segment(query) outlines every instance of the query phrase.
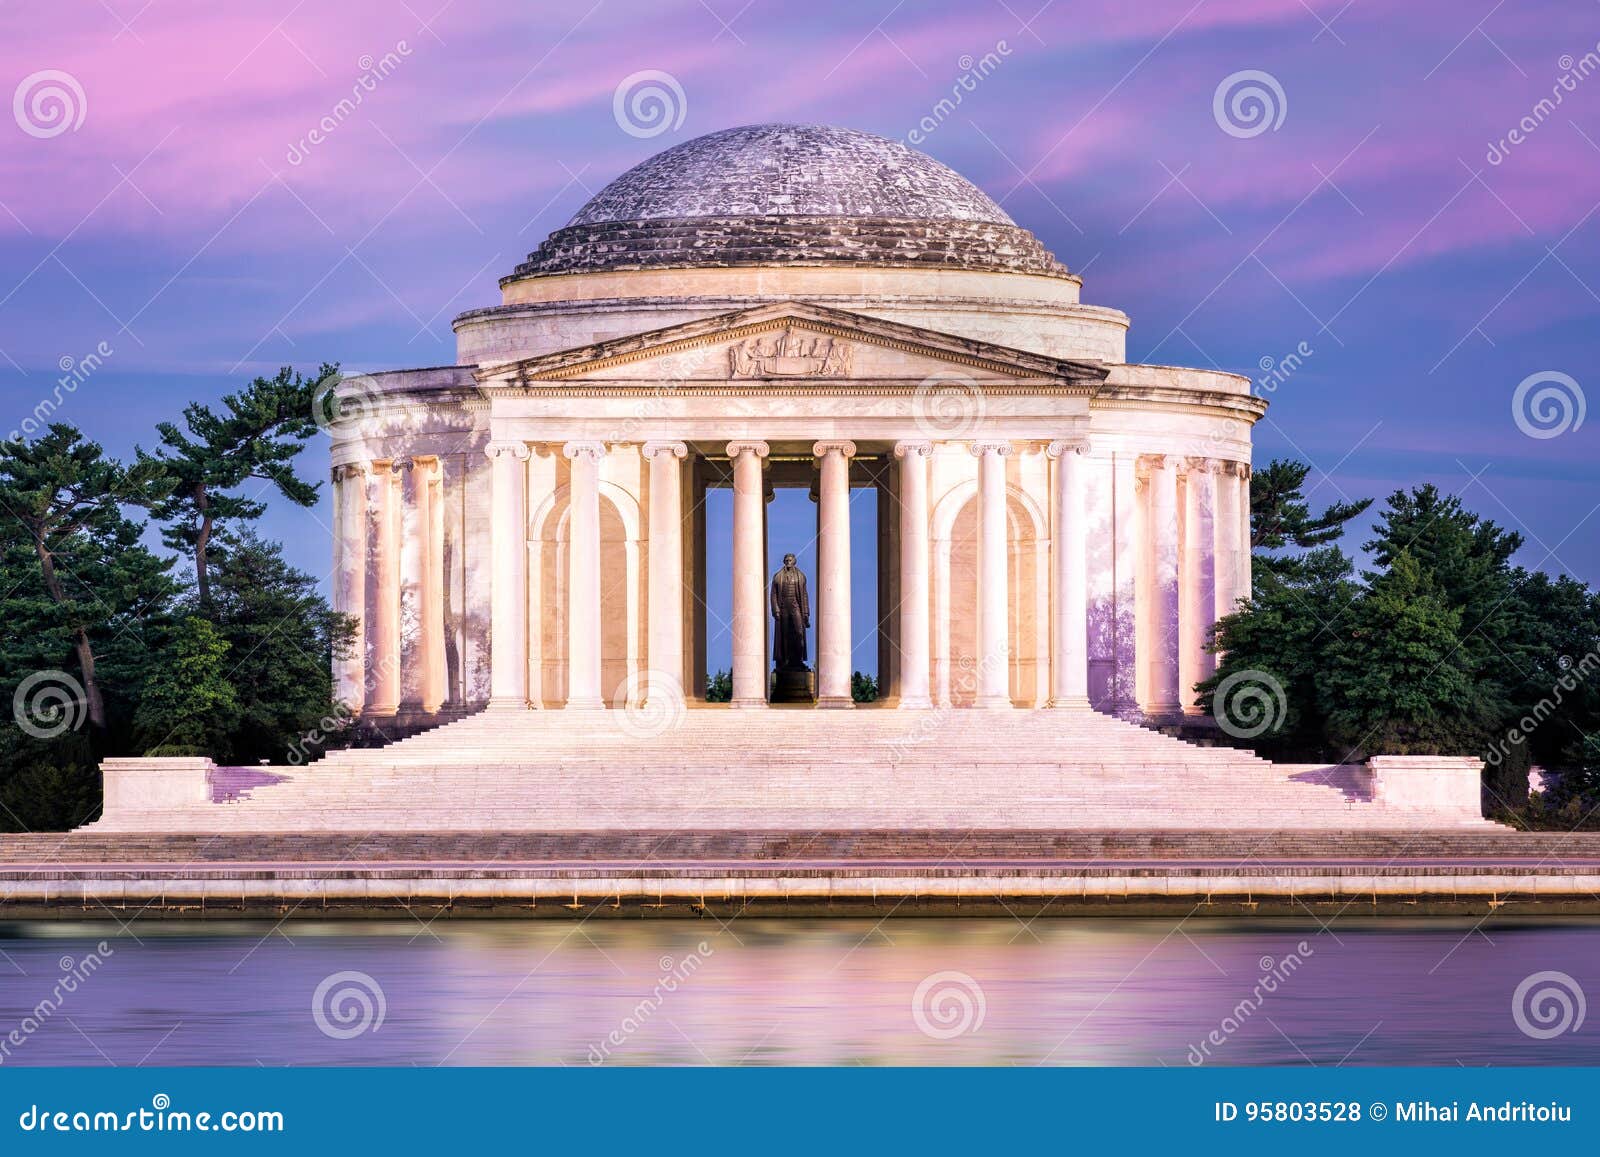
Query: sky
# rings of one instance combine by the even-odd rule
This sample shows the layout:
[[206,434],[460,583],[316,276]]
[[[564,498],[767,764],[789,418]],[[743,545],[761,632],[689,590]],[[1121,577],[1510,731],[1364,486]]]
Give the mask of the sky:
[[[908,141],[973,179],[1084,279],[1084,300],[1129,312],[1128,359],[1248,373],[1273,406],[1255,432],[1256,458],[1308,461],[1313,502],[1378,495],[1429,480],[1526,538],[1521,564],[1600,582],[1600,417],[1583,421],[1600,366],[1600,0],[1142,0],[809,1],[769,0],[309,3],[304,0],[35,0],[0,8],[0,60],[14,115],[0,130],[0,430],[16,430],[43,400],[118,456],[154,441],[154,424],[289,363],[310,371],[325,359],[358,371],[453,363],[452,316],[497,301],[496,281],[615,175],[652,153],[703,132],[754,121],[829,122]],[[273,504],[264,526],[308,572],[328,573],[327,503],[310,512]],[[301,473],[325,478],[326,450],[310,446]]]

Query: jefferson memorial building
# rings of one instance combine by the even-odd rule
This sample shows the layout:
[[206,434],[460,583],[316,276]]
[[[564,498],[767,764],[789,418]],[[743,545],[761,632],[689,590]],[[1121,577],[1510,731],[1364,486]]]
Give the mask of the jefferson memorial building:
[[[851,707],[851,642],[877,624],[881,705],[907,712],[939,707],[1092,709],[1151,723],[1199,713],[1192,687],[1211,673],[1207,631],[1249,591],[1250,428],[1266,409],[1241,375],[1126,362],[1127,314],[1080,300],[1081,278],[972,183],[922,153],[864,132],[822,126],[758,125],[711,133],[663,151],[616,178],[500,281],[500,302],[456,318],[457,364],[343,378],[331,402],[337,608],[360,620],[364,646],[339,665],[339,695],[369,720],[421,725],[475,712],[641,707],[703,699],[707,684],[707,490],[732,489],[732,708],[768,707],[773,633],[767,585],[789,543],[767,541],[767,504],[775,487],[806,487],[816,500],[817,572],[810,576],[816,706]],[[850,488],[877,489],[877,608],[851,608]]]

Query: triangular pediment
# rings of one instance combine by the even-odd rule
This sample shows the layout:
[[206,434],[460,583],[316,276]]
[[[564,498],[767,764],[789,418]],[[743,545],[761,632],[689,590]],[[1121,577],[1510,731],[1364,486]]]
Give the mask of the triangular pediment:
[[1058,359],[978,340],[797,301],[785,301],[736,311],[548,354],[479,367],[476,378],[485,386],[529,386],[541,383],[572,382],[615,383],[669,379],[681,383],[765,383],[892,382],[915,381],[936,373],[956,373],[976,379],[1070,387],[1091,392],[1105,379],[1107,368],[1097,363]]

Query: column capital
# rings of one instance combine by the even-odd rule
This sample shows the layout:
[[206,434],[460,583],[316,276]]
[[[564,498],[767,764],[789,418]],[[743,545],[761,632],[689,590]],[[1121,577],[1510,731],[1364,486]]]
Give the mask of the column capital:
[[1069,452],[1080,455],[1088,454],[1089,446],[1087,438],[1063,439],[1051,441],[1046,448],[1046,455],[1053,459]]
[[678,459],[683,459],[687,456],[688,448],[685,442],[668,440],[653,440],[644,442],[641,448],[642,455],[645,459],[650,460],[661,454],[668,454]]
[[1175,459],[1170,455],[1159,453],[1148,453],[1139,455],[1136,460],[1137,468],[1148,473],[1160,471],[1175,465]]
[[576,440],[563,443],[563,456],[570,460],[582,456],[586,456],[597,462],[604,458],[606,452],[606,448],[603,442],[592,440]]
[[332,479],[335,483],[349,479],[362,479],[370,470],[370,464],[363,461],[358,461],[333,466],[331,472]]
[[972,455],[980,457],[992,453],[1002,457],[1009,456],[1013,451],[1013,445],[1010,440],[1002,439],[979,439],[971,442],[969,448]]
[[1192,456],[1183,460],[1186,471],[1192,474],[1216,474],[1221,472],[1223,468],[1222,461],[1214,458],[1202,456]]
[[840,453],[847,457],[855,457],[857,450],[857,446],[853,441],[845,440],[822,440],[813,444],[813,456],[820,458],[832,453]]
[[484,449],[486,455],[492,459],[507,455],[519,461],[526,461],[530,456],[530,448],[525,441],[495,440],[487,443]]
[[758,459],[768,457],[770,450],[769,445],[765,441],[751,440],[730,441],[726,447],[726,452],[729,458],[737,458],[746,453],[755,455]]
[[925,457],[930,457],[933,449],[933,443],[928,440],[904,440],[895,442],[893,449],[893,453],[896,458],[904,458],[910,455]]

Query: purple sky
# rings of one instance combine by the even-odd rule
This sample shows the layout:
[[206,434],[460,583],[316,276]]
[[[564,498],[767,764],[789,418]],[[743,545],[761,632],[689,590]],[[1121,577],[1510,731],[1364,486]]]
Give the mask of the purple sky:
[[[829,121],[904,139],[987,53],[997,62],[920,145],[975,180],[1085,278],[1084,298],[1130,312],[1129,360],[1225,367],[1260,378],[1262,360],[1310,349],[1256,432],[1258,460],[1293,454],[1313,463],[1314,500],[1378,494],[1430,478],[1529,538],[1522,562],[1600,581],[1600,416],[1552,438],[1531,438],[1514,421],[1513,392],[1530,374],[1570,374],[1579,400],[1600,386],[1600,70],[1600,3],[1467,0],[1382,4],[1369,0],[1187,0],[925,3],[758,0],[341,3],[63,0],[0,9],[5,85],[22,91],[0,155],[0,434],[56,389],[59,365],[108,345],[106,364],[63,402],[59,414],[123,454],[192,398],[213,399],[257,373],[334,359],[357,371],[453,362],[452,316],[497,301],[496,281],[608,179],[653,152],[702,132],[753,121]],[[684,92],[682,125],[645,140],[619,128],[612,94],[639,70],[669,72]],[[1267,73],[1282,91],[1276,128],[1225,132],[1213,106],[1220,83],[1245,69]],[[326,512],[273,511],[267,526],[308,570],[327,572]],[[67,72],[80,90],[66,132],[29,106],[45,69]],[[397,63],[319,145],[300,143],[385,53]],[[304,472],[322,477],[326,458],[313,446]],[[1533,131],[1488,155],[1526,117]]]

